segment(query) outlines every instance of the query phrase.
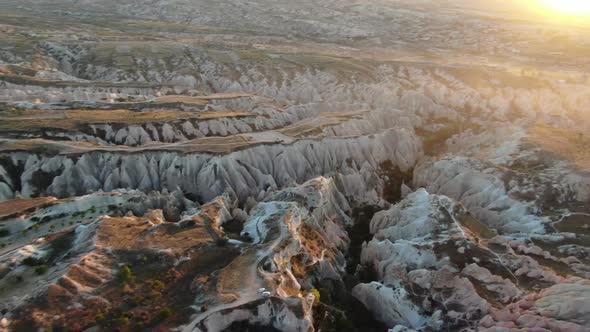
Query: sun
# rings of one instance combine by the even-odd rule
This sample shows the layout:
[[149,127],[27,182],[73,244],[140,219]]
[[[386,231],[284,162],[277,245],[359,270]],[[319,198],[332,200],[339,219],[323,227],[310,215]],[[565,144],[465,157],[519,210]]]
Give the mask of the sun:
[[579,16],[590,16],[590,0],[540,0],[543,11],[547,14],[554,15]]

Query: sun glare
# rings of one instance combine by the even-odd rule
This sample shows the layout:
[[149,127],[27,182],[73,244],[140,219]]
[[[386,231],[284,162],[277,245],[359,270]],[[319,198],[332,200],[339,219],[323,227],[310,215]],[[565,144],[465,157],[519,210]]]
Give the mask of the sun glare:
[[590,19],[590,0],[540,0],[543,11],[547,14],[552,15],[573,16],[580,17],[585,16]]

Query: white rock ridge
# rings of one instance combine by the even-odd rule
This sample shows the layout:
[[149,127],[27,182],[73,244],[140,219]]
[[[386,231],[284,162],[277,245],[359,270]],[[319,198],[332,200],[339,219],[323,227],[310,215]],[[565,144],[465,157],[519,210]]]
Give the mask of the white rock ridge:
[[[422,155],[421,144],[411,131],[403,129],[391,129],[375,135],[350,138],[328,138],[320,141],[304,140],[287,145],[278,144],[257,146],[225,155],[214,156],[205,154],[186,155],[168,152],[148,152],[132,155],[95,152],[76,157],[61,155],[52,157],[33,155],[26,153],[14,153],[7,155],[9,164],[0,168],[0,191],[5,199],[13,198],[18,185],[23,197],[42,195],[65,197],[83,194],[98,190],[110,191],[119,188],[139,189],[144,191],[159,190],[180,191],[199,197],[201,201],[208,201],[227,191],[243,201],[269,189],[282,188],[295,183],[300,183],[319,175],[333,176],[340,172],[345,183],[352,174],[376,173],[383,162],[390,160],[402,170],[407,170],[413,167]],[[11,174],[7,168],[23,167],[22,174]],[[354,186],[363,185],[365,193],[369,191],[366,183],[354,182]],[[35,185],[36,179],[48,183],[47,187]]]

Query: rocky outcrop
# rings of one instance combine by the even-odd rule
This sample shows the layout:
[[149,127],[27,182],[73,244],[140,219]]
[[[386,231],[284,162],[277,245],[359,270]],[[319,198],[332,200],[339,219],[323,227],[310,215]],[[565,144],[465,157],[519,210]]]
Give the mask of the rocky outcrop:
[[[409,130],[391,130],[375,135],[351,138],[298,141],[290,145],[262,145],[220,156],[197,154],[187,155],[165,152],[147,152],[140,155],[128,155],[96,152],[77,156],[60,155],[52,157],[22,153],[12,153],[3,157],[1,192],[4,199],[12,198],[18,188],[24,197],[47,195],[62,197],[83,194],[98,190],[110,191],[119,188],[137,189],[146,191],[167,189],[173,191],[178,189],[203,201],[208,201],[227,191],[243,201],[249,197],[271,189],[281,188],[294,183],[301,183],[315,176],[343,174],[342,178],[346,183],[351,175],[369,176],[376,173],[383,162],[389,160],[404,171],[410,169],[422,155],[421,144]],[[354,184],[364,186],[365,192],[370,192],[369,186],[379,189],[383,186],[357,182]],[[19,165],[24,168],[21,174],[10,174],[10,168],[15,168]],[[38,185],[39,181],[45,185]]]
[[244,133],[258,132],[282,128],[292,124],[316,113],[312,108],[304,106],[297,106],[279,112],[271,108],[257,108],[250,110],[248,114],[243,113],[239,116],[222,117],[224,110],[221,110],[218,118],[209,113],[212,119],[191,119],[139,124],[111,123],[88,123],[80,124],[74,129],[64,130],[45,128],[32,132],[7,131],[1,135],[5,137],[23,139],[42,138],[60,141],[89,142],[105,146],[114,145],[139,146],[157,143],[167,143],[182,142],[205,137],[224,137]]
[[[32,101],[36,99],[50,103],[54,103],[80,101],[93,101],[126,98],[130,95],[137,96],[150,96],[162,90],[154,86],[147,86],[143,87],[130,85],[130,86],[112,84],[102,87],[96,87],[90,84],[84,84],[75,83],[70,86],[64,84],[63,87],[49,85],[43,86],[37,85],[32,82],[19,82],[16,84],[4,81],[0,81],[1,86],[0,93],[1,100],[16,102],[23,102]],[[167,91],[174,92],[174,88]]]
[[590,184],[587,177],[571,168],[542,157],[539,153],[527,153],[518,149],[505,167],[475,158],[457,157],[449,157],[434,161],[427,161],[417,166],[414,173],[414,186],[424,187],[429,191],[446,195],[461,202],[480,220],[500,232],[511,233],[524,232],[545,233],[547,225],[550,221],[548,217],[557,209],[566,209],[570,205],[585,202],[590,191]]
[[207,331],[240,330],[262,328],[273,328],[279,331],[292,332],[306,332],[314,328],[310,317],[306,315],[305,303],[298,299],[289,298],[287,299],[281,299],[273,297],[266,299],[261,299],[238,306],[216,312],[210,315],[197,325],[193,331]]
[[534,214],[535,208],[532,202],[520,201],[511,197],[510,190],[513,183],[510,178],[512,174],[504,172],[490,163],[471,158],[452,157],[432,162],[423,163],[416,168],[414,175],[414,185],[418,187],[425,187],[428,191],[443,194],[462,202],[479,219],[495,229],[506,232],[544,232],[543,224],[548,221]]
[[[419,189],[388,210],[376,213],[371,222],[372,240],[364,245],[361,256],[362,270],[375,277],[375,281],[360,284],[354,288],[353,294],[375,313],[377,318],[391,327],[398,325],[416,329],[428,327],[436,329],[450,328],[455,329],[497,331],[501,328],[527,329],[532,328],[562,331],[581,331],[587,327],[586,312],[568,304],[587,300],[586,287],[587,279],[561,277],[554,271],[576,271],[578,258],[558,258],[529,243],[523,236],[496,235],[475,219],[463,205],[448,197],[430,194],[424,189]],[[448,186],[446,190],[459,187]],[[536,290],[531,296],[530,289]],[[570,296],[566,301],[563,296]]]
[[250,239],[249,244],[245,244],[242,254],[220,273],[217,290],[222,298],[233,298],[227,303],[219,303],[214,298],[204,299],[209,309],[196,317],[183,330],[190,331],[220,330],[233,326],[271,326],[279,330],[294,331],[307,331],[313,324],[310,310],[315,297],[304,297],[301,292],[311,290],[323,279],[341,280],[344,273],[345,263],[344,255],[350,242],[344,228],[350,224],[350,207],[332,179],[320,177],[309,181],[301,185],[270,193],[264,200],[253,207],[241,233],[242,238]]
[[495,309],[479,322],[479,329],[474,331],[499,331],[503,329],[509,329],[513,331],[528,331],[532,330],[565,332],[570,331],[576,332],[587,331],[589,326],[587,306],[582,304],[588,302],[588,280],[573,278],[561,282],[538,293],[531,294],[503,309]]
[[446,323],[462,325],[477,319],[490,310],[490,305],[479,296],[473,284],[464,276],[455,274],[464,267],[455,265],[453,255],[455,250],[465,250],[471,246],[468,236],[458,220],[465,212],[463,207],[448,197],[428,194],[424,189],[420,189],[386,211],[378,212],[371,221],[371,231],[374,235],[374,239],[362,247],[361,262],[365,268],[373,270],[380,281],[356,286],[352,293],[371,310],[375,311],[378,318],[389,326],[402,325],[416,329],[428,327],[439,329]]

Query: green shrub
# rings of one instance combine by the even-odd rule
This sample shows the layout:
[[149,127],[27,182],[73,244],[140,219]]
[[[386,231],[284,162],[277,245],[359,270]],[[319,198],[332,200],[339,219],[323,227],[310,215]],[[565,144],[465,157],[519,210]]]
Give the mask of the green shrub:
[[314,304],[313,302],[314,307],[318,305],[320,302],[321,297],[320,292],[316,289],[315,288],[309,291],[302,291],[300,295],[303,297],[307,297],[310,293],[311,294],[314,296]]
[[121,280],[125,283],[130,284],[134,284],[136,278],[132,271],[130,267],[126,265],[126,266],[123,267],[121,271]]
[[97,323],[98,322],[102,322],[104,321],[106,317],[105,317],[104,313],[101,313],[97,314],[95,319]]
[[156,290],[152,290],[149,294],[149,297],[153,299],[154,299],[158,298],[162,296],[162,293],[160,291]]
[[10,235],[10,231],[7,229],[0,229],[0,237],[6,237]]
[[319,291],[318,290],[314,288],[315,289],[313,289],[309,292],[314,295],[315,300],[314,303],[320,303],[321,296]]
[[121,316],[115,320],[115,324],[118,326],[124,326],[128,324],[129,324],[129,318],[124,316]]
[[35,273],[39,275],[45,274],[48,270],[50,268],[46,265],[40,265],[35,268]]
[[159,280],[154,280],[152,284],[152,288],[157,290],[161,290],[165,287],[164,283]]
[[166,307],[166,308],[161,309],[161,310],[158,315],[159,320],[164,320],[168,319],[171,315],[172,314],[172,310],[171,309]]

